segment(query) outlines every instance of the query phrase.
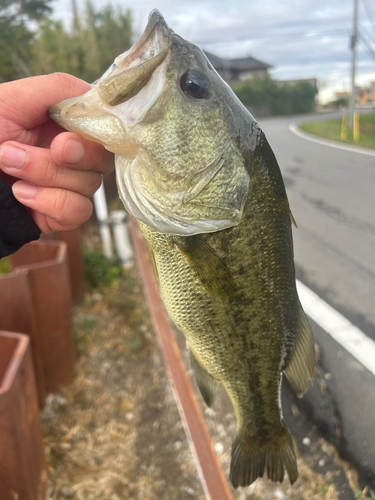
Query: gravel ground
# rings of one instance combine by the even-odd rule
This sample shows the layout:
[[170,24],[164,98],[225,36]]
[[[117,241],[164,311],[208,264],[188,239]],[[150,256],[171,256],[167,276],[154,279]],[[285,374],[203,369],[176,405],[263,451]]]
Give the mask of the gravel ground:
[[[50,473],[49,500],[121,500],[125,499],[146,500],[203,500],[204,496],[166,372],[163,359],[150,322],[137,270],[133,269],[124,273],[114,272],[108,283],[86,294],[83,304],[75,309],[74,319],[78,356],[75,380],[71,385],[48,397],[42,416],[45,446]],[[315,471],[309,454],[298,457],[299,478],[292,488],[287,478],[280,486],[262,478],[246,489],[232,490],[234,499],[270,500],[275,499],[324,499],[350,498],[338,494],[334,476],[339,468],[341,475],[343,468],[334,452],[318,435],[310,434],[316,448],[324,451],[338,466],[321,474]],[[210,432],[217,455],[227,477],[230,459],[230,448],[235,430],[235,419],[231,405],[225,393],[221,389],[214,410],[205,408],[201,398],[197,395]],[[185,357],[184,340],[178,332],[177,339]],[[355,489],[355,475],[349,477]]]
[[[279,499],[312,500],[325,498],[332,500],[340,498],[347,500],[352,497],[339,496],[333,477],[338,473],[345,473],[335,450],[316,434],[312,436],[310,426],[306,425],[306,419],[300,414],[296,418],[299,422],[303,421],[304,427],[302,435],[304,440],[304,454],[298,452],[300,447],[298,441],[295,440],[299,473],[299,478],[292,487],[286,475],[282,484],[273,483],[266,478],[258,480],[247,488],[231,489],[233,498],[237,500],[268,500]],[[231,403],[224,389],[221,386],[213,409],[207,408],[199,393],[197,396],[211,436],[218,459],[222,466],[226,477],[229,475],[231,445],[236,429],[236,420]],[[324,474],[315,473],[311,459],[312,438],[314,442],[314,459],[319,461],[323,459],[324,450],[337,466],[333,469],[326,470]],[[189,368],[189,363],[184,349],[185,341],[182,334],[176,331],[175,333],[179,343],[181,351],[184,355],[185,365],[193,386],[195,387],[192,372]],[[284,395],[283,407],[291,404],[287,400],[288,394],[285,390]],[[288,419],[288,425],[294,434],[295,423]]]

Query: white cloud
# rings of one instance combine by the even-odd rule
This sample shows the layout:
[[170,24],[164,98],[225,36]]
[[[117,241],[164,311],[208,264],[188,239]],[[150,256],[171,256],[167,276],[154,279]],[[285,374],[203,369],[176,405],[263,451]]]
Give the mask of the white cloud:
[[[173,30],[190,41],[201,45],[206,49],[225,57],[243,57],[250,55],[274,65],[273,76],[282,79],[295,78],[316,77],[325,82],[327,87],[340,86],[347,88],[350,67],[349,34],[352,28],[353,4],[352,0],[343,0],[332,2],[325,0],[216,0],[193,0],[176,2],[175,0],[141,0],[136,2],[121,3],[122,8],[130,8],[133,13],[135,30],[140,35],[146,25],[149,12],[155,8],[159,9]],[[359,45],[358,62],[358,83],[375,79],[375,61]],[[55,3],[56,16],[67,18],[70,14],[71,0],[60,0]],[[361,24],[369,34],[371,25],[365,17],[365,12],[360,11]],[[103,0],[93,0],[95,7],[101,7],[107,2]],[[76,0],[80,9],[84,8],[84,0]]]

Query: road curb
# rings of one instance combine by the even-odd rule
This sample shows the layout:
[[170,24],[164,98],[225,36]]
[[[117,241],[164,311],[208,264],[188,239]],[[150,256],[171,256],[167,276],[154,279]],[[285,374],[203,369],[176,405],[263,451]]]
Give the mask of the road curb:
[[352,152],[363,154],[370,156],[375,156],[375,152],[361,147],[353,146],[342,145],[330,140],[325,139],[317,138],[316,137],[301,131],[294,122],[289,124],[289,130],[294,134],[301,138],[314,142],[318,144]]

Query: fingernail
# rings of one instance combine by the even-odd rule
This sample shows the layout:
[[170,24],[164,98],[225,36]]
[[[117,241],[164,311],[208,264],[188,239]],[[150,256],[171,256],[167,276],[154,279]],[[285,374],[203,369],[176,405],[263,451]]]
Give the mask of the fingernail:
[[37,188],[35,185],[20,181],[21,182],[16,182],[12,187],[14,195],[18,198],[25,199],[29,199],[33,198],[36,194],[37,190]]
[[26,162],[27,153],[26,151],[16,147],[7,145],[3,147],[0,153],[0,162],[4,167],[13,168],[22,168]]
[[63,153],[63,159],[64,163],[69,164],[78,164],[82,158],[84,154],[84,148],[81,142],[75,140],[69,139],[65,145]]

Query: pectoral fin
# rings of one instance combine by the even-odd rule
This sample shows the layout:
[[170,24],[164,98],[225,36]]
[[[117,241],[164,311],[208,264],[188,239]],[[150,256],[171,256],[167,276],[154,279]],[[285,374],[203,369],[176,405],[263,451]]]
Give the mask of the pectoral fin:
[[284,372],[299,398],[300,396],[301,398],[308,388],[308,382],[314,378],[315,364],[315,344],[311,329],[301,305],[300,308],[300,322],[295,349],[291,359],[287,367]]
[[212,407],[215,401],[218,388],[219,384],[201,365],[196,359],[193,354],[189,347],[188,349],[191,367],[194,373],[195,379],[202,396],[204,400],[208,407]]
[[290,212],[291,223],[297,228],[298,228],[296,221],[291,211]]
[[148,246],[149,254],[151,263],[154,271],[155,278],[159,286],[160,286],[160,283],[158,271],[156,263],[155,255],[153,250],[151,246],[149,244]]
[[235,290],[235,285],[229,270],[221,259],[210,245],[197,235],[187,237],[182,237],[177,240],[176,244],[186,259],[195,274],[205,289],[210,293],[217,296],[226,297],[231,297]]

